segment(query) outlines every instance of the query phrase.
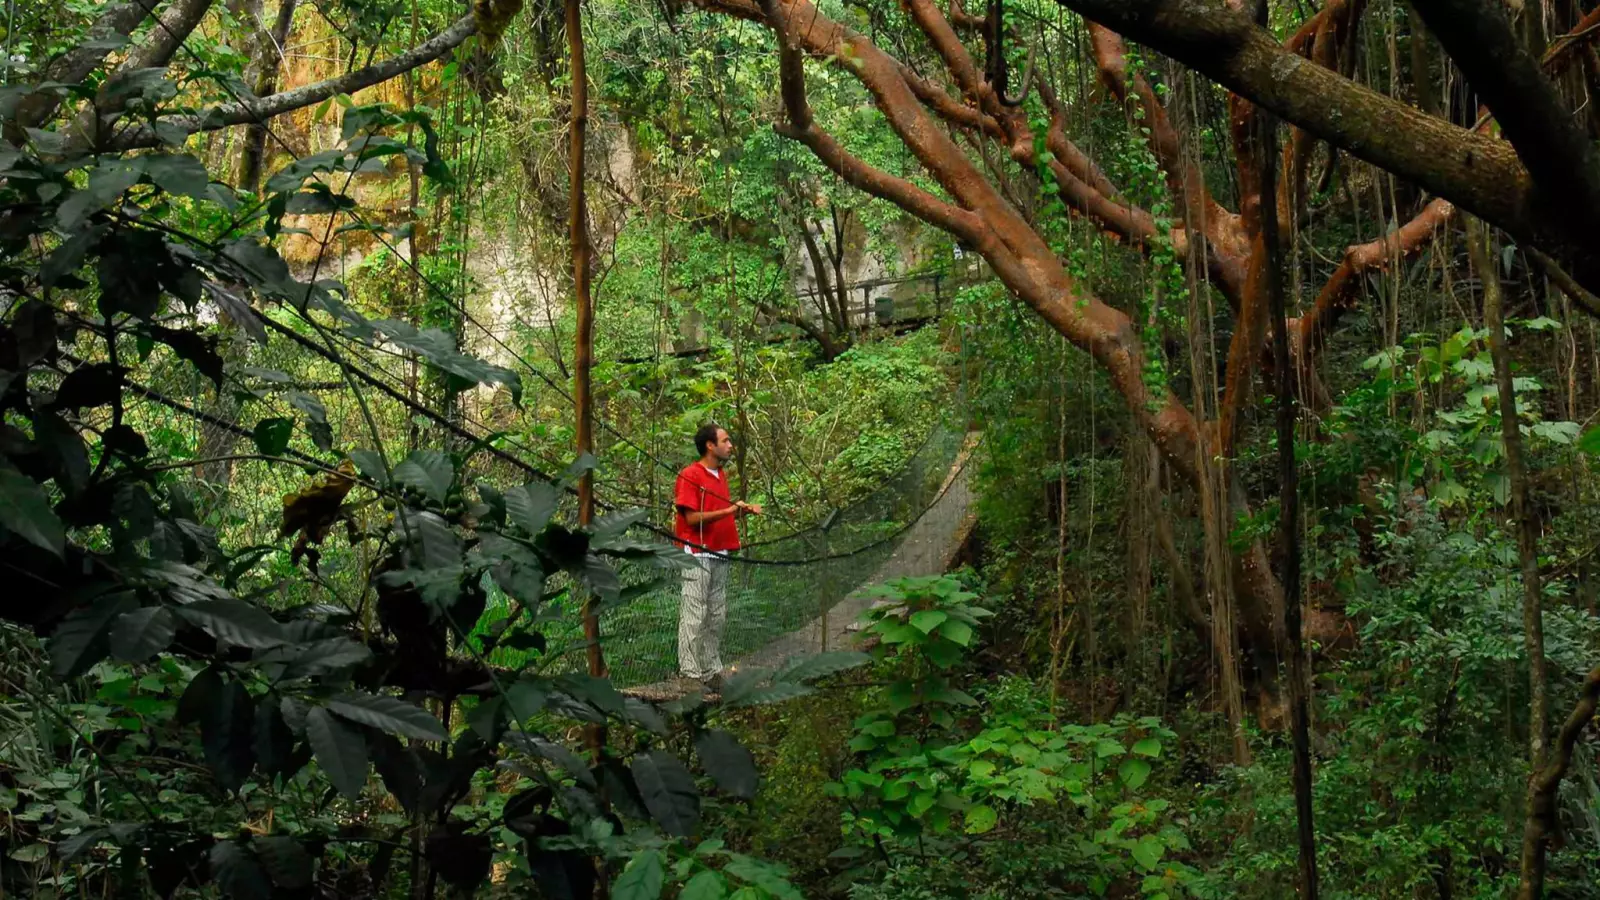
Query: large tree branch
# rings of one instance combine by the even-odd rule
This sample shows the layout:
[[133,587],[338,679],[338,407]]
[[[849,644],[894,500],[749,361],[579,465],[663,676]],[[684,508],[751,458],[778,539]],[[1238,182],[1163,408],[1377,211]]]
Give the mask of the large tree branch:
[[1147,143],[1164,173],[1171,194],[1179,200],[1182,221],[1204,235],[1209,244],[1213,274],[1219,277],[1221,287],[1231,302],[1237,304],[1244,289],[1250,249],[1238,216],[1222,207],[1207,189],[1204,175],[1197,161],[1188,156],[1163,104],[1142,74],[1129,77],[1125,46],[1120,36],[1103,27],[1091,23],[1089,29],[1096,64],[1106,88],[1125,105],[1133,95],[1142,111],[1144,125],[1148,130]]
[[[218,105],[201,114],[168,117],[165,122],[195,133],[262,121],[315,104],[339,94],[350,94],[383,82],[438,59],[460,45],[477,31],[476,18],[469,13],[435,37],[402,54],[344,75],[266,97]],[[114,143],[115,150],[157,146],[161,142],[150,126],[138,126],[119,136]]]
[[1257,104],[1362,159],[1398,175],[1489,220],[1518,237],[1565,251],[1582,244],[1582,236],[1548,226],[1534,197],[1527,170],[1507,143],[1459,128],[1360,85],[1287,50],[1243,13],[1206,0],[1058,0],[1062,5],[1183,62]]
[[1411,0],[1414,7],[1500,124],[1500,128],[1526,166],[1535,187],[1540,207],[1572,236],[1584,235],[1578,246],[1593,247],[1600,230],[1600,155],[1529,51],[1517,37],[1499,0]]
[[[1452,218],[1456,210],[1447,200],[1435,199],[1410,220],[1387,234],[1368,242],[1347,248],[1340,264],[1324,284],[1312,308],[1295,323],[1302,383],[1309,383],[1310,367],[1343,314],[1354,306],[1362,275],[1415,255],[1438,230]],[[1566,54],[1600,27],[1600,6],[1580,21],[1564,36],[1554,41],[1540,63],[1547,71],[1556,71],[1571,59]],[[1600,306],[1588,302],[1594,295],[1574,279],[1553,259],[1541,251],[1530,248],[1532,257],[1542,266],[1561,290],[1571,296],[1579,307],[1593,315],[1600,316]],[[1480,110],[1481,114],[1475,131],[1486,132],[1492,121],[1487,110]]]
[[131,52],[116,71],[120,73],[138,69],[162,67],[168,64],[187,38],[199,24],[211,7],[214,0],[176,0],[159,17],[146,40]]
[[[809,0],[763,0],[771,16],[750,0],[694,0],[705,9],[756,21],[778,30],[783,47],[793,40],[805,53],[851,75],[861,83],[900,140],[960,208],[935,199],[901,179],[894,179],[859,163],[816,127],[790,132],[844,179],[967,241],[986,260],[999,280],[1058,333],[1091,355],[1125,403],[1134,422],[1147,432],[1170,466],[1192,484],[1201,483],[1201,467],[1210,454],[1202,450],[1201,430],[1193,415],[1169,389],[1150,385],[1146,378],[1146,353],[1137,328],[1126,314],[1102,302],[1072,279],[1051,247],[1004,198],[955,142],[942,121],[928,111],[901,75],[900,63],[862,36],[819,13]],[[1251,645],[1270,650],[1279,593],[1260,545],[1241,555],[1242,627],[1249,633]]]
[[93,104],[82,112],[70,127],[84,143],[93,144],[97,128],[108,126],[123,112],[130,97],[107,101],[108,89],[118,77],[141,70],[165,68],[211,7],[214,0],[175,0],[157,19],[145,41],[131,51],[101,88]]
[[[127,38],[144,18],[158,6],[159,0],[129,0],[112,4],[91,27],[84,42],[56,59],[45,68],[43,81],[77,85],[89,76],[104,60],[118,40]],[[63,100],[55,91],[37,91],[24,96],[18,103],[15,119],[21,127],[37,127],[50,119]]]

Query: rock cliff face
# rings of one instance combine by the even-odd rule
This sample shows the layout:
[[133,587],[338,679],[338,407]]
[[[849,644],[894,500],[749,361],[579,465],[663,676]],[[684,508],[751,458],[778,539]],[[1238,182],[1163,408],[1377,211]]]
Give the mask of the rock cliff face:
[[[521,326],[553,333],[567,310],[566,189],[560,123],[563,113],[548,96],[525,108],[495,98],[488,123],[468,122],[468,131],[503,143],[501,169],[475,173],[473,195],[436,198],[423,186],[420,220],[412,223],[411,178],[401,157],[393,157],[385,171],[357,175],[348,182],[364,221],[387,228],[414,227],[415,240],[381,239],[363,230],[339,231],[353,222],[348,216],[302,215],[286,217],[283,253],[299,277],[360,278],[363,264],[391,248],[406,259],[415,248],[426,257],[436,251],[452,225],[442,213],[456,202],[470,207],[463,216],[470,250],[458,259],[467,271],[465,305],[475,323],[460,329],[464,349],[501,366],[518,363],[486,330],[505,340]],[[870,236],[859,215],[844,215],[837,226],[823,213],[811,227],[818,241],[844,251],[837,265],[827,259],[826,283],[848,285],[848,308],[853,326],[871,324],[878,300],[892,296],[898,306],[926,286],[876,284],[924,262],[930,251],[926,228],[897,223]],[[590,124],[591,219],[600,271],[615,257],[618,239],[628,227],[642,227],[640,193],[661,188],[634,146],[630,131],[599,103]],[[349,41],[310,8],[300,10],[284,47],[277,88],[288,90],[341,74],[352,64]],[[345,105],[331,101],[275,119],[262,170],[268,177],[292,159],[335,147],[340,141]],[[351,97],[354,103],[424,104],[441,112],[453,109],[451,98],[463,89],[471,59],[445,59]],[[803,311],[814,322],[822,316],[813,298],[822,282],[797,236],[783,252]],[[687,315],[655,331],[660,351],[706,343],[704,317]],[[233,129],[211,136],[205,150],[214,161],[225,164],[238,157],[244,129]],[[447,157],[469,159],[476,150],[471,138],[441,148]],[[408,277],[379,290],[410,290]],[[277,6],[268,2],[257,14],[269,20]],[[345,188],[342,174],[330,183]]]

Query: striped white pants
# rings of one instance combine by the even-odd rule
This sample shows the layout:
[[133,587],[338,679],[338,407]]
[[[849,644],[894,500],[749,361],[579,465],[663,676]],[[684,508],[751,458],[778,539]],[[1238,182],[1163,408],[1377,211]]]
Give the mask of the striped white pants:
[[726,592],[730,566],[729,560],[703,555],[695,555],[691,566],[684,570],[678,634],[678,668],[683,676],[698,680],[720,673],[723,667],[720,651],[720,642],[727,611]]

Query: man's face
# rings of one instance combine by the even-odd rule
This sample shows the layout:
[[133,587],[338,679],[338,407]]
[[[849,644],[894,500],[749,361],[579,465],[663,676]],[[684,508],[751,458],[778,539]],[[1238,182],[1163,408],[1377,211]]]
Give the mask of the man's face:
[[725,462],[734,455],[734,446],[730,436],[725,429],[719,429],[717,433],[717,440],[711,447],[712,455],[720,461]]

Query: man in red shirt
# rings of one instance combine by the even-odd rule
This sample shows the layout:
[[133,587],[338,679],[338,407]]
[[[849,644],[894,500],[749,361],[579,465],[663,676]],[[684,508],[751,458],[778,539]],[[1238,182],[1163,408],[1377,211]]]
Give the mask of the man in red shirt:
[[720,639],[726,619],[726,590],[730,564],[727,556],[740,547],[736,517],[762,513],[759,505],[732,500],[724,466],[735,450],[728,432],[714,424],[706,424],[697,431],[693,440],[700,458],[679,472],[675,485],[676,535],[679,544],[692,558],[693,564],[684,570],[678,641],[679,672],[683,677],[701,682],[707,693],[720,693],[723,664],[720,654]]

